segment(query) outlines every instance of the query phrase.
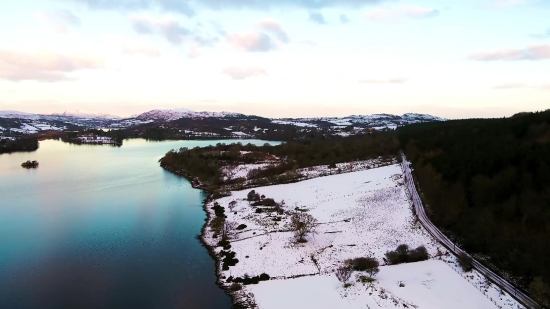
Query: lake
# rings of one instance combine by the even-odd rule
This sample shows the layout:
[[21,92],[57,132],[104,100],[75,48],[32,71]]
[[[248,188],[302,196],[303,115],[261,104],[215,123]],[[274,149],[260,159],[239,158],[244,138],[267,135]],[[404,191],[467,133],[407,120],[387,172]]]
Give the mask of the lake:
[[[125,140],[122,147],[68,144],[55,140],[42,141],[37,152],[5,154],[0,156],[0,308],[18,309],[23,308],[59,309],[64,308],[191,308],[231,308],[231,300],[215,283],[215,263],[197,239],[206,217],[201,205],[206,195],[200,190],[193,189],[188,181],[159,167],[158,161],[168,150],[184,147],[206,146],[220,142],[235,142],[261,144],[266,142],[255,140],[221,141],[181,141],[149,142],[139,139]],[[41,165],[36,169],[26,170],[19,165],[26,160],[37,160]]]

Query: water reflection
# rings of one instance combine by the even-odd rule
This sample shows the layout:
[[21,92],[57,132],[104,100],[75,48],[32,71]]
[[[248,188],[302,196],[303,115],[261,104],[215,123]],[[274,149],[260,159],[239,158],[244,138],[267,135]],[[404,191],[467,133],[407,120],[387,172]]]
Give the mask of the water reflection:
[[[189,141],[150,143],[140,140],[130,140],[120,148],[97,146],[77,146],[55,141],[44,141],[36,153],[19,153],[0,156],[0,308],[215,308],[230,308],[230,300],[215,284],[214,263],[195,237],[199,233],[205,218],[201,203],[205,196],[201,191],[193,189],[186,180],[160,169],[157,162],[162,155],[172,148],[201,146],[219,141]],[[28,159],[37,159],[41,165],[37,170],[23,170],[19,164]]]

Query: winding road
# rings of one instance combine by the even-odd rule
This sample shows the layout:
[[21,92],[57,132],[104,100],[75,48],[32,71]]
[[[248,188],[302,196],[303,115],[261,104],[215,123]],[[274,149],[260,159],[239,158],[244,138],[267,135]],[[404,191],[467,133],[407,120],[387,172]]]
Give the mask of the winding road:
[[[456,255],[460,254],[462,252],[466,253],[468,256],[472,257],[457,246],[450,240],[431,222],[426,214],[421,200],[416,189],[409,162],[404,154],[402,154],[402,167],[405,178],[405,180],[408,190],[411,195],[414,207],[419,220],[426,230],[441,243]],[[526,294],[509,282],[495,273],[473,258],[472,259],[472,263],[474,268],[508,293],[521,303],[528,308],[539,309],[544,308]]]

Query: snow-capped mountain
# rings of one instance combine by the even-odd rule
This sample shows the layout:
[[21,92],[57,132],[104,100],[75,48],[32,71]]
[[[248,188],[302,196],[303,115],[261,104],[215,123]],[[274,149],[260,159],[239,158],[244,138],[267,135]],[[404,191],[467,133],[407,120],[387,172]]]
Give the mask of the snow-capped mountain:
[[320,121],[328,122],[336,126],[348,126],[352,125],[364,127],[371,127],[377,129],[381,129],[385,128],[394,129],[399,125],[403,125],[423,122],[436,121],[445,121],[446,119],[426,114],[407,113],[403,115],[380,114],[364,115],[351,115],[347,117],[327,117],[305,118],[295,118],[275,119],[272,121],[284,121],[290,124],[294,124],[298,126],[304,126],[304,123],[314,123]]
[[27,119],[31,119],[35,120],[40,118],[40,115],[31,113],[22,112],[10,110],[2,110],[4,111],[0,111],[0,118],[14,118]]
[[58,113],[60,112],[49,114],[52,116],[62,116],[80,118],[90,118],[94,119],[98,118],[109,119],[122,119],[123,117],[102,113],[97,113],[79,110],[75,110],[77,111],[65,111],[61,113]]
[[226,117],[230,117],[243,116],[242,114],[229,112],[210,112],[204,111],[200,112],[196,112],[192,110],[183,108],[179,108],[177,109],[155,109],[141,114],[135,117],[140,120],[150,120],[171,121],[176,120],[182,118],[196,118],[219,117],[219,118]]

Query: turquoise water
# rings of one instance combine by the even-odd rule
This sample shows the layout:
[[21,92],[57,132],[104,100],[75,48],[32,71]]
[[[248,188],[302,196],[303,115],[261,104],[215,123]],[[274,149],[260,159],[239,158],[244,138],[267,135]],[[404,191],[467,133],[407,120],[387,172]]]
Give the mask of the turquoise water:
[[[189,182],[160,168],[157,162],[169,149],[210,145],[221,141],[184,141],[150,142],[140,139],[125,141],[122,147],[82,145],[74,145],[52,140],[42,141],[37,152],[0,155],[0,308],[179,308],[231,308],[230,298],[215,284],[215,263],[196,238],[207,217],[202,209],[203,192],[190,187]],[[38,160],[40,168],[27,170],[19,166],[25,160]],[[240,140],[244,143],[264,144],[264,141]]]

